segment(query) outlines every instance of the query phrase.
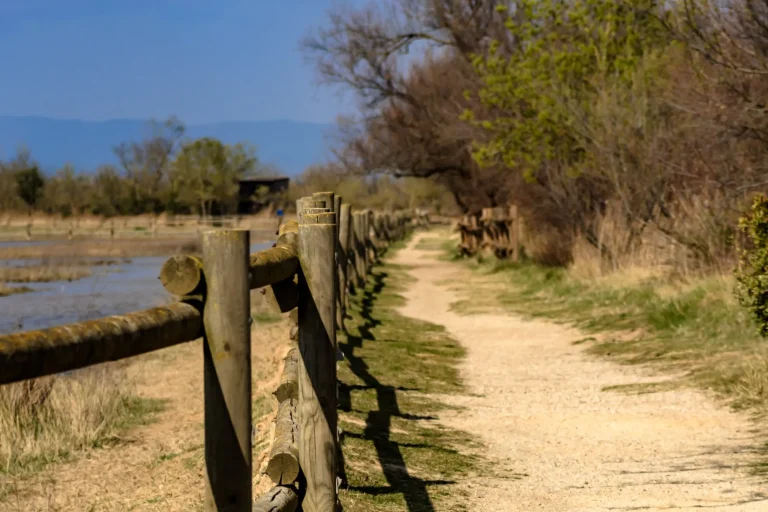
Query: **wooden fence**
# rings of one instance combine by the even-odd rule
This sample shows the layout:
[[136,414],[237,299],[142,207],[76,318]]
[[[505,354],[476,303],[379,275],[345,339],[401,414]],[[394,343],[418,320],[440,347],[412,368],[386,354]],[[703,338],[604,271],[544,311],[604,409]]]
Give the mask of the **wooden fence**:
[[523,219],[519,214],[517,207],[515,205],[508,207],[484,208],[480,216],[472,215],[465,215],[457,225],[461,236],[459,248],[460,254],[464,256],[474,256],[480,254],[492,254],[501,259],[511,258],[515,261],[520,261],[522,246],[521,240]]
[[[339,509],[338,497],[340,452],[337,423],[337,390],[336,365],[341,356],[336,344],[336,329],[343,329],[351,290],[364,285],[373,263],[390,242],[403,239],[414,224],[426,222],[426,217],[403,212],[385,213],[354,211],[331,192],[321,192],[297,201],[298,220],[281,225],[273,248],[249,254],[249,230],[224,229],[202,232],[202,258],[189,255],[174,256],[165,263],[159,276],[164,288],[181,299],[174,304],[123,315],[47,329],[0,336],[0,385],[35,378],[124,358],[203,338],[204,367],[205,511],[293,511],[298,507],[307,512],[330,512]],[[290,312],[292,346],[285,359],[279,385],[274,394],[279,402],[274,440],[266,471],[276,486],[254,502],[252,498],[252,460],[250,290],[264,287],[281,312]]]

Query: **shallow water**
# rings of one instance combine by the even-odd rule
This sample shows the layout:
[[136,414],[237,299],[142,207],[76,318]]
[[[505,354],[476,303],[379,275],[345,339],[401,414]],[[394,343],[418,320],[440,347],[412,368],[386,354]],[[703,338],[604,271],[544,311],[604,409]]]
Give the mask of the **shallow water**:
[[[0,297],[0,334],[39,329],[70,323],[126,313],[157,306],[172,301],[172,296],[165,291],[158,279],[159,272],[167,256],[131,258],[130,263],[123,262],[113,266],[92,266],[92,276],[71,282],[35,283],[23,285],[36,291]],[[271,242],[251,245],[252,252],[271,247]],[[17,259],[14,264],[20,263]]]

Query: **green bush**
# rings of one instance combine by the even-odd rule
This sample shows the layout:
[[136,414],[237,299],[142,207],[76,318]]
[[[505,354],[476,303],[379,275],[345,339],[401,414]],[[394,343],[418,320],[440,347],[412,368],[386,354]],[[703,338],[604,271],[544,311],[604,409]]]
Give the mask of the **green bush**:
[[761,194],[754,198],[749,214],[740,219],[739,228],[746,238],[747,246],[741,253],[741,264],[736,272],[737,284],[737,294],[740,304],[748,308],[761,336],[768,337],[768,198]]

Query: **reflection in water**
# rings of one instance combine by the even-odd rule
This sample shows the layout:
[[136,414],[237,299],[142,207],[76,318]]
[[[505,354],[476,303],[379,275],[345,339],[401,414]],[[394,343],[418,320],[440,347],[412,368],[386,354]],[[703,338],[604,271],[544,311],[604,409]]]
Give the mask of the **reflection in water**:
[[[0,334],[45,328],[112,315],[123,314],[164,304],[172,300],[172,296],[165,291],[158,279],[160,268],[168,257],[141,257],[132,259],[130,263],[122,263],[118,266],[92,266],[92,276],[72,282],[34,283],[24,285],[36,291],[0,297]],[[251,245],[252,252],[271,247],[271,242]]]

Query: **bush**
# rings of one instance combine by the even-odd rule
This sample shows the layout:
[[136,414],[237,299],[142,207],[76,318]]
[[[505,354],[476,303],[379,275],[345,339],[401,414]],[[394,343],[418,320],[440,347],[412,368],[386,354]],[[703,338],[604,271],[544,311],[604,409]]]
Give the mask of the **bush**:
[[768,337],[768,198],[761,194],[754,198],[749,214],[741,218],[739,222],[739,228],[745,237],[747,246],[742,252],[740,265],[736,273],[738,283],[737,288],[737,295],[741,304],[748,308],[761,336]]

